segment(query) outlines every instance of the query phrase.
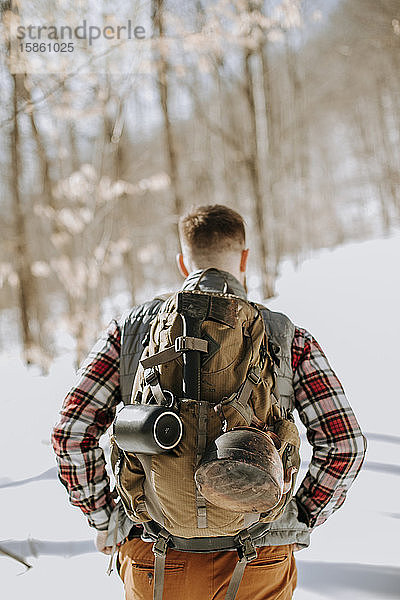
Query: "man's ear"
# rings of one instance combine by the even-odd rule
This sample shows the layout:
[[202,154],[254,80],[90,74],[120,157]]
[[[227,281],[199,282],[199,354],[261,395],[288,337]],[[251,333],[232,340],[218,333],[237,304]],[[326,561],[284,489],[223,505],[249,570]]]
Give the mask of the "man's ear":
[[240,265],[240,272],[244,273],[246,270],[249,252],[249,249],[246,249],[242,251]]
[[178,268],[183,277],[186,278],[189,274],[189,273],[184,262],[184,258],[182,253],[180,253],[176,255],[176,259]]

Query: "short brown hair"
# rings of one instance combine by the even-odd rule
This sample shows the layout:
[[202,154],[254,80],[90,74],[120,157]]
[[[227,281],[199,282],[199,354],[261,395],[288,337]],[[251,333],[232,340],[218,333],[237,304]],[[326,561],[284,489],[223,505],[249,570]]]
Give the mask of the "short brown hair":
[[227,206],[217,204],[197,207],[187,214],[181,217],[179,223],[179,229],[182,245],[186,246],[190,252],[194,255],[217,252],[231,249],[234,250],[243,248],[245,241],[245,226],[244,221],[241,215]]

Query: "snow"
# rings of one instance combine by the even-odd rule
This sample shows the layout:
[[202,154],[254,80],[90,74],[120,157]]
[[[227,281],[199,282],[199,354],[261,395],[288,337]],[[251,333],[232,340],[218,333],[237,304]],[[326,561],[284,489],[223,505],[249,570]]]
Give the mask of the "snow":
[[[309,329],[322,345],[342,382],[369,443],[366,465],[351,490],[343,507],[313,533],[311,547],[297,554],[299,580],[295,600],[372,599],[400,598],[400,510],[399,506],[400,456],[400,405],[397,386],[400,289],[398,270],[400,251],[400,233],[389,238],[347,245],[338,249],[322,251],[296,269],[289,263],[284,263],[278,285],[278,296],[268,304],[270,308],[286,313],[299,325]],[[47,378],[25,368],[14,355],[0,356],[2,434],[0,440],[1,471],[0,476],[0,545],[26,558],[33,568],[19,578],[25,567],[0,555],[1,598],[19,600],[29,597],[45,600],[94,597],[98,600],[123,597],[123,587],[117,575],[106,576],[108,557],[96,552],[93,544],[94,534],[79,511],[68,504],[65,491],[57,480],[49,437],[64,395],[74,380],[71,356],[66,355],[55,362]],[[304,441],[303,456],[305,463],[311,452]]]

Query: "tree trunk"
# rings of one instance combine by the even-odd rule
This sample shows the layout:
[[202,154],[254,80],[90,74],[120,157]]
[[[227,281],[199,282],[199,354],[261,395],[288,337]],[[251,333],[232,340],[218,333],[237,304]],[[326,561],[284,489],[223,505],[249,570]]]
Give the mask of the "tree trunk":
[[384,233],[389,233],[392,220],[392,216],[391,203],[395,208],[397,204],[397,196],[398,192],[395,179],[395,172],[397,175],[397,171],[393,163],[393,157],[396,157],[396,152],[390,142],[390,133],[385,112],[384,98],[387,91],[384,78],[379,76],[376,82],[376,111],[378,119],[378,123],[380,139],[380,145],[382,153],[381,171],[381,208],[382,222]]
[[299,210],[296,216],[297,224],[297,240],[298,238],[297,251],[300,252],[312,244],[311,239],[313,235],[312,226],[312,221],[309,217],[310,213],[309,202],[309,171],[308,148],[308,135],[306,121],[306,111],[304,93],[304,86],[299,73],[296,54],[290,45],[290,41],[287,36],[286,43],[286,53],[287,69],[292,101],[291,106],[292,115],[291,124],[291,140],[292,152],[291,161],[293,185],[299,204]]
[[163,120],[164,136],[168,162],[168,173],[170,177],[172,190],[174,199],[174,207],[175,217],[178,218],[182,213],[183,203],[179,187],[178,162],[176,149],[172,131],[169,108],[169,90],[168,79],[169,67],[168,60],[165,55],[165,38],[164,15],[164,0],[152,0],[152,19],[154,35],[159,37],[158,50],[157,47],[157,41],[154,47],[155,57],[157,68],[157,85]]
[[27,364],[31,364],[35,345],[35,341],[30,322],[30,311],[32,304],[32,296],[34,288],[34,283],[30,268],[25,217],[19,187],[19,180],[21,168],[19,148],[20,144],[20,134],[18,116],[18,89],[23,83],[20,75],[12,74],[13,85],[12,100],[12,132],[11,143],[12,163],[13,167],[11,177],[12,207],[14,221],[15,241],[15,262],[18,279],[18,301],[20,316],[20,324],[24,359]]
[[[252,51],[245,49],[244,60],[244,88],[248,109],[250,124],[250,129],[249,152],[247,163],[248,171],[254,199],[255,227],[257,235],[258,251],[260,263],[261,288],[263,298],[268,298],[274,296],[275,269],[270,268],[273,257],[272,233],[272,225],[270,221],[272,215],[270,210],[266,210],[267,205],[264,201],[263,193],[262,176],[260,172],[260,152],[264,156],[263,147],[264,149],[261,133],[259,130],[260,125],[260,121],[257,117],[254,88],[255,85],[251,63],[253,55]],[[269,220],[267,232],[266,225],[266,220]],[[263,165],[265,169],[265,161]]]

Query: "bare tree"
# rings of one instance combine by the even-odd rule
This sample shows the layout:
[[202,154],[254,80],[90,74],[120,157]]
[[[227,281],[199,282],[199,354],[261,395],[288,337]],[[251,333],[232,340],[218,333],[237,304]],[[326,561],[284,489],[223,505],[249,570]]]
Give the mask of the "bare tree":
[[171,187],[174,197],[174,210],[177,218],[182,212],[183,202],[179,188],[178,160],[177,153],[172,130],[169,103],[170,92],[168,78],[170,68],[167,56],[167,47],[168,43],[165,31],[165,17],[164,19],[165,4],[164,0],[152,0],[152,21],[155,39],[154,42],[154,49],[157,77],[157,85],[160,103],[163,119],[164,135],[168,164],[168,171],[171,181]]
[[15,268],[18,278],[18,301],[20,317],[20,325],[24,357],[27,364],[31,364],[36,344],[30,321],[32,309],[34,292],[34,281],[30,268],[29,246],[23,204],[20,192],[20,176],[22,169],[20,154],[20,132],[18,112],[18,97],[21,92],[20,88],[23,84],[23,75],[11,74],[13,85],[12,94],[12,124],[11,147],[13,168],[11,174],[12,209],[14,221],[15,251]]

